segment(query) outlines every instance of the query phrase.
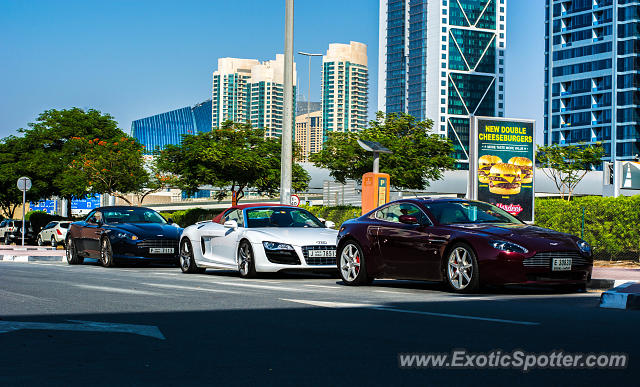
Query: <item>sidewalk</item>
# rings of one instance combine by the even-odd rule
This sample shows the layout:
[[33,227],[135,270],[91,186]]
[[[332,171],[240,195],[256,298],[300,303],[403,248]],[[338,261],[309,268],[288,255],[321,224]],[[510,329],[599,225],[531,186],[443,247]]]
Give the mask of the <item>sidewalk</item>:
[[61,262],[65,261],[65,249],[55,249],[51,247],[39,246],[12,246],[2,245],[0,248],[0,261],[29,262],[38,261]]
[[600,267],[594,266],[592,274],[592,278],[597,279],[611,279],[615,280],[636,281],[640,281],[640,268],[620,267]]

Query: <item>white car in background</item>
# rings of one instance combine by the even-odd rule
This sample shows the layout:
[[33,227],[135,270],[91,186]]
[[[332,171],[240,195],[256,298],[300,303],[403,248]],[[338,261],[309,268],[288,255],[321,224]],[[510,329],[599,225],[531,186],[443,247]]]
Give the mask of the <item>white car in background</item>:
[[51,244],[52,247],[56,247],[60,244],[64,244],[64,243],[71,221],[52,221],[42,228],[42,229],[37,236],[36,241],[39,246],[42,246],[46,244]]
[[207,268],[219,268],[237,270],[243,278],[253,277],[262,272],[276,272],[284,270],[336,270],[336,240],[338,232],[332,229],[335,225],[329,221],[323,222],[304,209],[292,206],[268,204],[247,204],[229,208],[219,215],[212,221],[200,222],[184,229],[180,241],[180,262],[181,270],[186,273],[202,272]]

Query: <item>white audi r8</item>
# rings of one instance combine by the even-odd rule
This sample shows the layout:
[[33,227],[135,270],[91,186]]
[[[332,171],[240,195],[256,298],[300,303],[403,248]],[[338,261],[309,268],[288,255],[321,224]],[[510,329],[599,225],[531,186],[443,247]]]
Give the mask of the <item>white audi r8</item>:
[[231,207],[219,215],[212,221],[200,222],[184,229],[180,242],[180,262],[181,270],[186,273],[202,272],[207,268],[237,269],[242,277],[253,277],[260,272],[276,272],[284,270],[336,270],[336,239],[338,232],[332,229],[335,225],[329,221],[323,222],[307,211],[299,207],[269,204],[248,204]]

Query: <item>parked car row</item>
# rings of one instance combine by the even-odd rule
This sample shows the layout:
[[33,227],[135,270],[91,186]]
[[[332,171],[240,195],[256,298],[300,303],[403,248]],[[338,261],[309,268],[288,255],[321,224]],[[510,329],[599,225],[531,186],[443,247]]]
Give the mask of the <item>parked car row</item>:
[[2,242],[6,245],[14,243],[21,243],[24,232],[25,243],[29,243],[34,240],[33,235],[33,230],[30,223],[26,221],[26,231],[22,224],[22,220],[7,219],[0,222],[0,237],[2,237]]
[[259,273],[304,270],[337,272],[346,285],[368,285],[376,278],[388,278],[439,281],[445,283],[452,292],[474,292],[482,285],[529,284],[560,285],[583,289],[591,276],[593,262],[590,245],[574,236],[526,224],[500,208],[487,203],[457,199],[412,198],[388,203],[358,218],[347,221],[336,231],[333,223],[319,219],[304,209],[292,206],[268,204],[249,204],[230,207],[211,221],[199,222],[183,230],[151,209],[138,207],[103,207],[92,211],[84,221],[72,223],[66,236],[66,256],[69,264],[80,264],[86,258],[96,258],[107,267],[126,261],[174,263],[185,273],[201,273],[210,268],[237,270],[241,277],[256,277]]

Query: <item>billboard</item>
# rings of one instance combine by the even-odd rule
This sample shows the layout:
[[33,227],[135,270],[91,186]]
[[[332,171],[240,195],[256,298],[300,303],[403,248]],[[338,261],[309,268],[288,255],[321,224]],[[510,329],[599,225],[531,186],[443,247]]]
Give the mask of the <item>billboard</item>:
[[43,211],[51,215],[55,215],[57,212],[57,200],[41,200],[38,202],[31,202],[29,208],[32,211]]
[[535,138],[535,123],[531,120],[524,120],[489,117],[474,117],[470,133],[473,139],[470,144],[472,148],[470,167],[472,198],[493,204],[516,216],[521,220],[530,222],[534,221]]

